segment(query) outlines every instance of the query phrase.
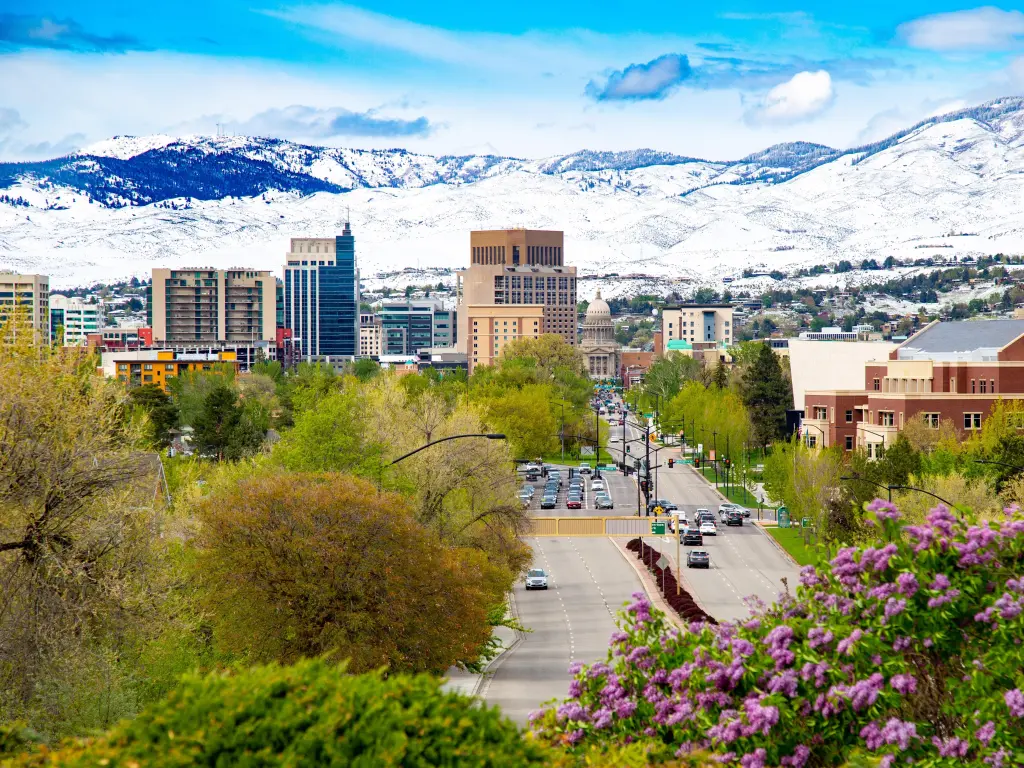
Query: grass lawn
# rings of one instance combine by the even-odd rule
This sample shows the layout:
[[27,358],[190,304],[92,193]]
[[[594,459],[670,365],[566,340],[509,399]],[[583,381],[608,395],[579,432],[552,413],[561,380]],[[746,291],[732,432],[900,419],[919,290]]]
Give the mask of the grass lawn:
[[765,530],[801,565],[815,565],[818,561],[819,553],[814,545],[805,546],[801,529],[797,527],[787,528],[780,528],[773,526],[766,526]]
[[[728,493],[724,482],[726,477],[720,472],[718,478],[719,479],[718,490],[724,495],[732,501],[746,507],[756,509],[758,503],[757,499],[744,488],[736,480],[738,474],[732,473],[732,479],[736,482],[732,482],[728,488]],[[708,481],[714,483],[715,477],[715,472],[713,467],[701,467],[700,471]]]

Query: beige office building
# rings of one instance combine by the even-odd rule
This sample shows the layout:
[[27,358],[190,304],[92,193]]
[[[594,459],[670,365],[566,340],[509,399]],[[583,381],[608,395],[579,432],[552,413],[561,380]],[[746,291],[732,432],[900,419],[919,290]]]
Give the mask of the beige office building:
[[4,322],[14,306],[21,306],[30,325],[39,333],[41,342],[50,343],[50,333],[49,278],[45,275],[28,275],[0,272],[0,322]]
[[151,300],[153,343],[196,343],[276,341],[276,277],[270,272],[239,268],[226,270],[204,268],[154,269]]
[[457,293],[459,302],[457,343],[459,351],[467,353],[471,370],[473,365],[472,328],[469,307],[536,305],[541,308],[540,334],[560,334],[571,344],[577,344],[576,303],[577,299],[576,268],[564,264],[564,237],[561,231],[512,229],[489,231],[473,231],[470,235],[470,268],[457,272]]
[[359,344],[359,355],[363,357],[380,357],[383,352],[383,341],[384,337],[382,320],[378,315],[362,313],[360,317]]
[[728,304],[685,304],[674,306],[667,306],[662,311],[661,348],[655,350],[659,354],[664,354],[670,341],[681,341],[701,345],[706,342],[715,342],[719,345],[731,345],[734,339],[733,332],[733,306]]
[[[492,365],[509,343],[519,338],[538,338],[543,332],[545,309],[542,305],[468,305],[465,310],[469,331],[467,337],[467,357],[469,374],[478,365]],[[460,309],[460,319],[464,309]]]

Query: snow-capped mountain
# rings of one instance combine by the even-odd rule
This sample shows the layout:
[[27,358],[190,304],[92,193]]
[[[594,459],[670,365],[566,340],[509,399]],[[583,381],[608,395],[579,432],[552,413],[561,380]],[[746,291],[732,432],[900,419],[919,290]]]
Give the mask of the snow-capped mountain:
[[759,266],[774,268],[892,256],[906,258],[1024,251],[1024,98],[1009,98],[927,120],[876,144],[843,151],[805,142],[784,143],[735,161],[710,161],[646,149],[623,152],[583,152],[537,160],[491,156],[431,156],[396,150],[338,149],[254,137],[116,137],[62,158],[41,162],[0,164],[0,268],[49,273],[55,286],[145,274],[154,266],[199,265],[280,268],[289,237],[333,235],[348,216],[353,222],[362,274],[419,266],[463,267],[470,229],[510,227],[552,228],[566,231],[568,260],[587,274],[645,274],[661,280],[709,280]]

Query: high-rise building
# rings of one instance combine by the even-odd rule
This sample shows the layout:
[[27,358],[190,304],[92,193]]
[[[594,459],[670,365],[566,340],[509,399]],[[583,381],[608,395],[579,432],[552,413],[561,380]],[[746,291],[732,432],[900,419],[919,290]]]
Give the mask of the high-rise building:
[[473,363],[469,307],[474,307],[474,316],[479,316],[479,308],[487,306],[536,305],[541,307],[540,334],[560,334],[571,344],[576,345],[576,268],[564,264],[564,233],[557,231],[513,229],[490,231],[473,231],[470,235],[470,268],[458,272],[457,293],[459,300],[456,343],[460,351],[466,351],[471,371]]
[[50,338],[49,283],[48,275],[25,275],[0,272],[0,322],[4,322],[9,316],[13,307],[21,307],[23,312],[22,321],[32,327],[39,335],[39,342],[48,343]]
[[360,316],[360,333],[359,356],[364,357],[379,357],[382,353],[383,329],[381,319],[378,315],[363,312]]
[[154,269],[150,302],[154,343],[202,345],[229,342],[241,342],[276,341],[276,279],[270,272],[239,268],[224,270],[205,268]]
[[454,326],[457,314],[456,310],[446,310],[441,299],[428,298],[398,302],[384,302],[377,314],[383,329],[383,345],[382,354],[414,354],[421,349],[452,346],[456,333]]
[[304,359],[326,357],[354,357],[359,354],[359,273],[356,265],[354,237],[347,221],[342,234],[333,238],[292,238],[285,269],[284,303],[284,325],[292,330],[294,341]]
[[103,315],[102,306],[97,303],[88,303],[79,297],[69,297],[55,293],[50,299],[50,315],[51,343],[60,342],[65,346],[81,346],[87,344],[87,335],[99,333],[103,326]]
[[733,307],[729,304],[684,304],[673,306],[667,306],[661,311],[662,324],[661,342],[664,348],[654,350],[662,355],[668,348],[668,342],[676,340],[699,346],[712,342],[729,346],[734,341],[733,330]]

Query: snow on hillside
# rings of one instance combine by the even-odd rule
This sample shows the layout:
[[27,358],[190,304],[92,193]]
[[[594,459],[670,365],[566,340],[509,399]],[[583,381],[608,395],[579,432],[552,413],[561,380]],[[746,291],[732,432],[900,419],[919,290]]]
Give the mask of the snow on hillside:
[[589,278],[602,278],[617,295],[719,281],[748,267],[783,269],[848,260],[1024,253],[1024,99],[1006,99],[916,125],[882,142],[845,152],[802,142],[779,145],[734,162],[707,161],[648,150],[609,153],[583,151],[559,158],[528,160],[491,156],[435,157],[398,150],[335,149],[247,137],[116,137],[69,157],[41,163],[0,164],[0,267],[49,273],[55,286],[147,274],[153,266],[249,266],[280,270],[290,237],[336,234],[350,210],[362,274],[421,267],[459,268],[467,264],[468,230],[513,227],[564,229],[567,259]]

